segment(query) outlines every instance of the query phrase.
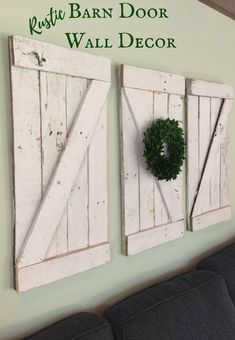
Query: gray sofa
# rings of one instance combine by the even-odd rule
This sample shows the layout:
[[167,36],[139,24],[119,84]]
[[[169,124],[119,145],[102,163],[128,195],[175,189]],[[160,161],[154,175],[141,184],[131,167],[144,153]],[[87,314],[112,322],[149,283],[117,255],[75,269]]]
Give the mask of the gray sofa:
[[235,340],[235,244],[226,248],[222,251],[206,259],[199,263],[197,270],[181,275],[163,283],[152,286],[112,306],[104,313],[103,317],[88,313],[81,313],[60,322],[26,339],[35,340],[73,340],[77,339],[86,340],[182,340]]

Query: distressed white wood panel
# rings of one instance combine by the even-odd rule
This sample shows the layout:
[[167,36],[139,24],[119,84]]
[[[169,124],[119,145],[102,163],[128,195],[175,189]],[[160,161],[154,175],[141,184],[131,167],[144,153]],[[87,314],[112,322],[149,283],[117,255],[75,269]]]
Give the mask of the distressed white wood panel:
[[225,221],[231,219],[231,207],[227,207],[219,209],[216,210],[212,210],[199,216],[193,217],[192,220],[193,226],[193,230],[196,231],[203,229],[212,225],[214,225]]
[[217,83],[209,82],[198,80],[188,80],[188,86],[187,91],[189,95],[193,95],[207,97],[215,97],[220,98],[233,99],[234,95],[234,91],[232,87],[229,85]]
[[[154,119],[165,118],[169,117],[180,121],[181,126],[183,126],[183,113],[184,107],[183,102],[184,86],[184,80],[182,83],[182,77],[169,74],[162,74],[156,71],[146,70],[124,65],[122,68],[121,83],[124,87],[122,89],[122,110],[121,114],[122,136],[122,152],[123,170],[122,177],[123,199],[123,228],[124,250],[125,255],[132,255],[151,248],[157,245],[183,236],[184,232],[184,219],[182,205],[182,175],[178,180],[169,182],[163,181],[157,181],[146,168],[145,161],[143,157],[143,134],[147,127],[151,124]],[[131,217],[131,228],[129,222]],[[126,214],[131,210],[131,214]],[[128,177],[131,172],[132,176]]]
[[103,57],[95,56],[91,54],[80,52],[70,49],[22,37],[17,36],[9,37],[13,48],[12,53],[12,61],[13,65],[20,67],[62,74],[79,77],[100,80],[110,82],[111,80],[111,70],[110,65],[111,63],[109,59]]
[[[100,243],[107,242],[108,238],[108,225],[107,214],[108,204],[107,197],[108,199],[107,176],[107,128],[106,130],[107,122],[107,111],[106,104],[103,108],[90,144],[88,156],[89,160],[88,182],[89,198],[88,206],[89,212],[89,245],[91,246]],[[98,227],[102,225],[102,228]]]
[[40,121],[40,108],[39,85],[39,72],[32,70],[19,69],[12,66],[11,70],[12,84],[12,104],[14,131],[13,130],[14,141],[13,145],[14,153],[14,178],[15,218],[15,255],[18,256],[28,230],[28,226],[31,224],[42,196],[41,175],[41,144]]
[[193,96],[189,95],[187,99],[187,123],[188,121],[187,128],[187,174],[189,174],[187,177],[187,208],[190,215],[191,215],[193,207],[195,197],[195,193],[197,192],[199,178],[200,174],[199,167],[199,99],[197,96]]
[[[88,235],[89,231],[88,218],[88,157],[86,152],[83,162],[74,185],[73,184],[72,193],[69,199],[67,207],[68,213],[68,251],[74,251],[88,247]],[[88,81],[85,79],[67,76],[66,81],[66,92],[67,114],[67,135],[69,135],[72,126],[79,106],[81,103],[88,86]]]
[[[92,81],[85,98],[72,127],[66,144],[66,148],[62,154],[56,169],[52,177],[46,193],[31,227],[27,235],[18,260],[18,267],[30,265],[35,263],[42,262],[45,258],[45,253],[48,247],[48,240],[51,240],[60,221],[77,175],[77,171],[81,167],[86,151],[95,128],[97,119],[104,104],[110,85],[109,83],[97,81]],[[73,159],[77,160],[76,164]],[[41,246],[35,247],[36,244]]]
[[136,232],[140,229],[139,206],[139,164],[138,157],[139,135],[137,128],[130,111],[129,104],[125,91],[122,88],[121,96],[121,100],[122,112],[121,116],[122,134],[122,176],[123,202],[123,223],[125,227],[125,234],[128,235]]
[[[220,153],[221,164],[220,165],[220,193],[221,191],[220,199],[220,203],[222,207],[225,207],[229,205],[229,161],[228,157],[229,149],[229,137],[228,120],[225,124],[220,126],[220,129],[219,134],[221,142]],[[232,101],[230,101],[230,105],[232,105]]]
[[[107,149],[107,108],[105,104],[110,82],[102,79],[102,66],[93,78],[86,68],[90,65],[90,71],[102,62],[97,56],[97,65],[91,65],[92,60],[95,64],[96,57],[72,51],[70,61],[78,63],[77,68],[75,64],[66,71],[63,64],[59,66],[59,58],[63,59],[62,50],[54,48],[60,55],[53,54],[53,45],[48,46],[19,38],[19,45],[15,45],[12,37],[10,41],[14,135],[14,160],[15,170],[14,193],[16,212],[16,260],[16,284],[19,291],[32,288],[98,266],[110,260],[110,247],[108,243],[107,204],[107,169],[106,165]],[[39,50],[45,47],[49,56],[57,58],[55,65],[59,69],[43,67],[40,58]],[[89,195],[93,198],[103,200],[100,208],[91,203],[88,211]],[[80,68],[87,74],[85,78],[68,76],[72,69],[80,75]],[[110,72],[110,62],[104,62],[105,78]],[[38,67],[29,66],[33,56],[38,62]],[[32,56],[28,51],[30,45],[32,49]],[[19,65],[14,67],[17,58]],[[96,80],[97,73],[101,80]],[[89,217],[92,221],[90,230]],[[89,191],[89,182],[92,186]]]
[[154,91],[159,92],[163,92],[176,94],[185,95],[185,77],[169,73],[161,72],[154,70],[145,69],[132,66],[128,65],[122,65],[121,74],[121,87],[127,87],[144,90]]
[[[231,110],[232,100],[228,98],[228,93],[233,94],[232,88],[227,85],[219,84],[212,84],[205,82],[204,86],[205,88],[204,95],[188,95],[188,176],[187,180],[188,184],[188,208],[189,226],[192,231],[200,230],[209,226],[226,220],[231,217],[231,210],[229,206],[228,193],[228,185],[229,181],[228,170],[228,143],[226,140],[226,135],[228,138],[228,131],[227,126],[229,113]],[[189,88],[189,93],[203,93],[203,82],[191,81],[196,87]],[[222,176],[227,199],[222,204],[222,197],[223,193],[222,186]],[[195,170],[197,166],[198,161],[198,178],[196,182],[195,178]],[[222,149],[225,143],[227,146],[222,158]],[[226,174],[222,175],[223,169],[225,169]],[[196,139],[198,133],[198,143]],[[190,162],[194,159],[193,164]],[[196,121],[198,118],[198,125]]]
[[[164,180],[159,182],[160,187],[166,202],[169,218],[171,222],[180,220],[184,218],[183,213],[182,193],[182,189],[183,179],[181,172],[174,181],[166,181]],[[184,111],[183,99],[181,96],[175,95],[169,95],[168,102],[168,116],[170,119],[174,119],[180,122],[180,125],[183,129],[183,109]]]
[[[154,198],[155,214],[154,218],[155,222],[154,225],[160,225],[165,224],[169,222],[169,214],[168,210],[167,203],[164,196],[159,182],[155,180],[154,183]],[[155,92],[154,95],[154,120],[160,119],[161,118],[165,119],[168,118],[168,95],[167,93],[163,93]]]
[[110,253],[111,255],[109,243],[105,243],[94,247],[87,248],[76,252],[73,252],[56,258],[33,265],[21,268],[17,272],[17,291],[22,292],[49,283],[56,281],[60,279],[72,276],[72,275],[86,271],[102,265],[110,261],[111,260]]
[[[199,131],[198,136],[199,134],[199,173],[202,174],[205,165],[207,160],[209,144],[210,144],[210,139],[211,134],[210,129],[210,98],[206,97],[200,97],[199,100],[199,118],[198,116],[199,121],[198,125]],[[197,204],[194,210],[194,216],[202,214],[210,209],[210,181],[207,181],[204,186],[203,199],[197,202]]]
[[[213,142],[218,144],[219,145],[215,147],[216,153],[215,151],[213,166],[213,170],[211,174],[210,185],[210,208],[211,210],[215,210],[220,208],[220,166],[221,162],[220,155],[221,151],[220,142],[220,135],[219,131],[216,131],[217,137],[215,141]],[[211,121],[210,138],[212,138],[215,131],[217,121],[219,112],[220,112],[222,105],[222,99],[218,98],[211,98]]]
[[184,235],[184,220],[179,221],[175,222],[158,227],[143,231],[132,235],[128,237],[127,247],[127,254],[130,256],[146,250],[150,249],[154,247],[179,238]]
[[[41,72],[40,77],[41,112],[41,127],[42,149],[42,182],[43,194],[45,194],[50,179],[51,173],[53,173],[60,155],[63,150],[66,137],[66,118],[65,95],[65,76],[49,73]],[[67,252],[67,210],[62,218],[46,256],[48,258],[63,254]]]
[[135,122],[137,127],[138,133],[138,146],[137,155],[139,162],[139,204],[140,226],[140,230],[148,229],[154,227],[154,178],[149,173],[146,168],[145,160],[143,156],[144,151],[143,142],[143,134],[149,124],[153,119],[153,92],[126,88],[125,91],[129,104],[129,108],[132,113],[132,118]]

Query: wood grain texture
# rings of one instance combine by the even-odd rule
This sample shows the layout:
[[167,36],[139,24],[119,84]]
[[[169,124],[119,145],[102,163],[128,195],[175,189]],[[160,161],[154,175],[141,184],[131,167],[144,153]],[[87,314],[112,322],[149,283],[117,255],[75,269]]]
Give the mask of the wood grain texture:
[[[233,102],[226,93],[229,86],[221,84],[203,82],[195,80],[190,82],[196,85],[197,91],[188,91],[201,94],[199,95],[188,95],[187,107],[188,113],[188,145],[187,184],[188,188],[187,193],[188,197],[187,199],[189,227],[193,232],[223,221],[231,217],[231,213],[228,213],[229,209],[228,186],[229,181],[228,168],[228,129],[227,129],[229,113]],[[203,91],[206,95],[201,95]],[[218,96],[221,91],[221,97]],[[225,199],[222,199],[223,195]]]
[[[87,148],[94,132],[95,126],[101,110],[104,104],[110,85],[109,83],[96,81],[92,81],[82,104],[78,112],[66,144],[66,148],[61,155],[60,159],[51,179],[46,193],[36,215],[33,223],[27,235],[22,249],[17,262],[17,266],[21,267],[44,261],[48,243],[50,242],[59,223],[72,189],[77,173],[81,166],[84,159]],[[75,157],[76,163],[72,161]]]
[[154,70],[140,68],[128,65],[122,65],[121,72],[121,87],[129,87],[131,88],[145,90],[161,92],[177,94],[181,95],[185,95],[185,77],[177,75],[158,71]]
[[57,46],[18,36],[10,37],[12,48],[12,62],[14,66],[61,74],[84,78],[93,79],[110,82],[111,80],[111,63],[109,59],[82,52],[77,51],[63,47]]
[[102,265],[110,261],[111,260],[110,253],[110,245],[106,243],[100,245],[64,255],[34,265],[21,268],[17,271],[17,291],[22,292],[46,284],[86,271]]
[[[173,181],[157,181],[146,168],[145,160],[143,156],[143,142],[144,132],[154,119],[165,118],[169,118],[178,120],[181,126],[184,127],[183,121],[184,105],[184,96],[173,93],[175,92],[184,93],[184,82],[182,83],[182,77],[169,74],[162,74],[157,71],[146,70],[124,65],[122,68],[122,85],[126,84],[121,90],[122,102],[121,120],[122,136],[122,179],[123,201],[123,251],[125,255],[129,256],[182,236],[184,233],[184,218],[182,206],[182,175],[179,175],[177,179]],[[177,229],[178,224],[182,227]]]
[[[9,39],[11,68],[13,125],[14,129],[14,188],[15,210],[15,266],[16,288],[21,291],[57,280],[103,264],[110,260],[111,253],[108,241],[107,190],[107,110],[106,99],[109,88],[110,61],[97,57],[26,39],[18,37]],[[40,60],[40,53],[49,57],[50,61],[44,69],[43,65],[48,59]],[[93,76],[103,80],[90,79],[95,67],[99,68]],[[65,64],[70,51],[71,52],[69,69]],[[86,75],[86,78],[74,77],[79,74]],[[57,60],[51,65],[52,57]],[[84,61],[82,72],[80,63]],[[34,67],[35,57],[38,64]],[[32,53],[28,52],[32,47]]]

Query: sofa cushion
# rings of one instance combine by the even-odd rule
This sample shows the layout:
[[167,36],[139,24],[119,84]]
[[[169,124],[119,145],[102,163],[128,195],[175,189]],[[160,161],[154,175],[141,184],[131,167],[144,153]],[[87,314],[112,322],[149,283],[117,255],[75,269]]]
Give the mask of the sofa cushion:
[[82,313],[68,318],[55,324],[52,326],[30,337],[24,339],[37,340],[113,340],[111,328],[108,322],[102,317],[97,316],[89,313]]
[[227,247],[221,251],[205,259],[199,263],[198,268],[203,269],[214,271],[222,275],[224,278],[226,282],[229,293],[234,304],[235,304],[235,244],[232,245],[228,247]]
[[179,340],[218,340],[235,339],[235,308],[229,296],[224,279],[220,275],[213,272],[197,270],[177,277],[167,282],[156,285],[130,297],[115,305],[110,308],[105,312],[104,316],[110,321],[116,340],[166,340],[170,339]]

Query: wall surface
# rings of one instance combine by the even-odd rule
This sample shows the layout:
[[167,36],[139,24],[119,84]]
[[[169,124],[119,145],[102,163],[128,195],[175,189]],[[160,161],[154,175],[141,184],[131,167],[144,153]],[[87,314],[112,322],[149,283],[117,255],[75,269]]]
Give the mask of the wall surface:
[[[235,136],[233,129],[235,125],[235,110],[234,107],[230,117],[231,147],[230,151],[231,167],[231,202],[233,210],[233,220],[214,226],[194,234],[187,231],[184,238],[167,244],[130,258],[124,257],[121,253],[121,203],[120,180],[120,149],[118,103],[118,66],[123,63],[181,74],[187,77],[229,83],[235,88],[235,46],[234,42],[235,26],[233,21],[195,0],[148,0],[144,2],[144,7],[167,7],[170,19],[162,21],[155,19],[103,20],[65,20],[36,38],[48,42],[64,46],[68,46],[64,32],[86,32],[93,36],[105,37],[108,33],[115,41],[118,31],[132,31],[136,36],[175,37],[178,49],[95,49],[85,51],[112,58],[112,87],[109,99],[109,229],[113,261],[104,266],[19,295],[13,288],[13,235],[12,190],[12,157],[11,153],[12,139],[9,71],[7,36],[15,34],[30,37],[28,26],[28,18],[35,15],[39,18],[45,17],[51,6],[58,9],[67,9],[69,0],[40,1],[22,0],[0,0],[0,172],[0,326],[0,340],[19,339],[40,329],[62,318],[81,311],[94,311],[100,313],[109,305],[144,287],[166,279],[178,273],[194,268],[200,259],[235,240],[235,180],[233,175],[235,171]],[[118,1],[98,0],[80,0],[81,7],[118,7]],[[143,6],[143,1],[133,0],[136,6]]]

